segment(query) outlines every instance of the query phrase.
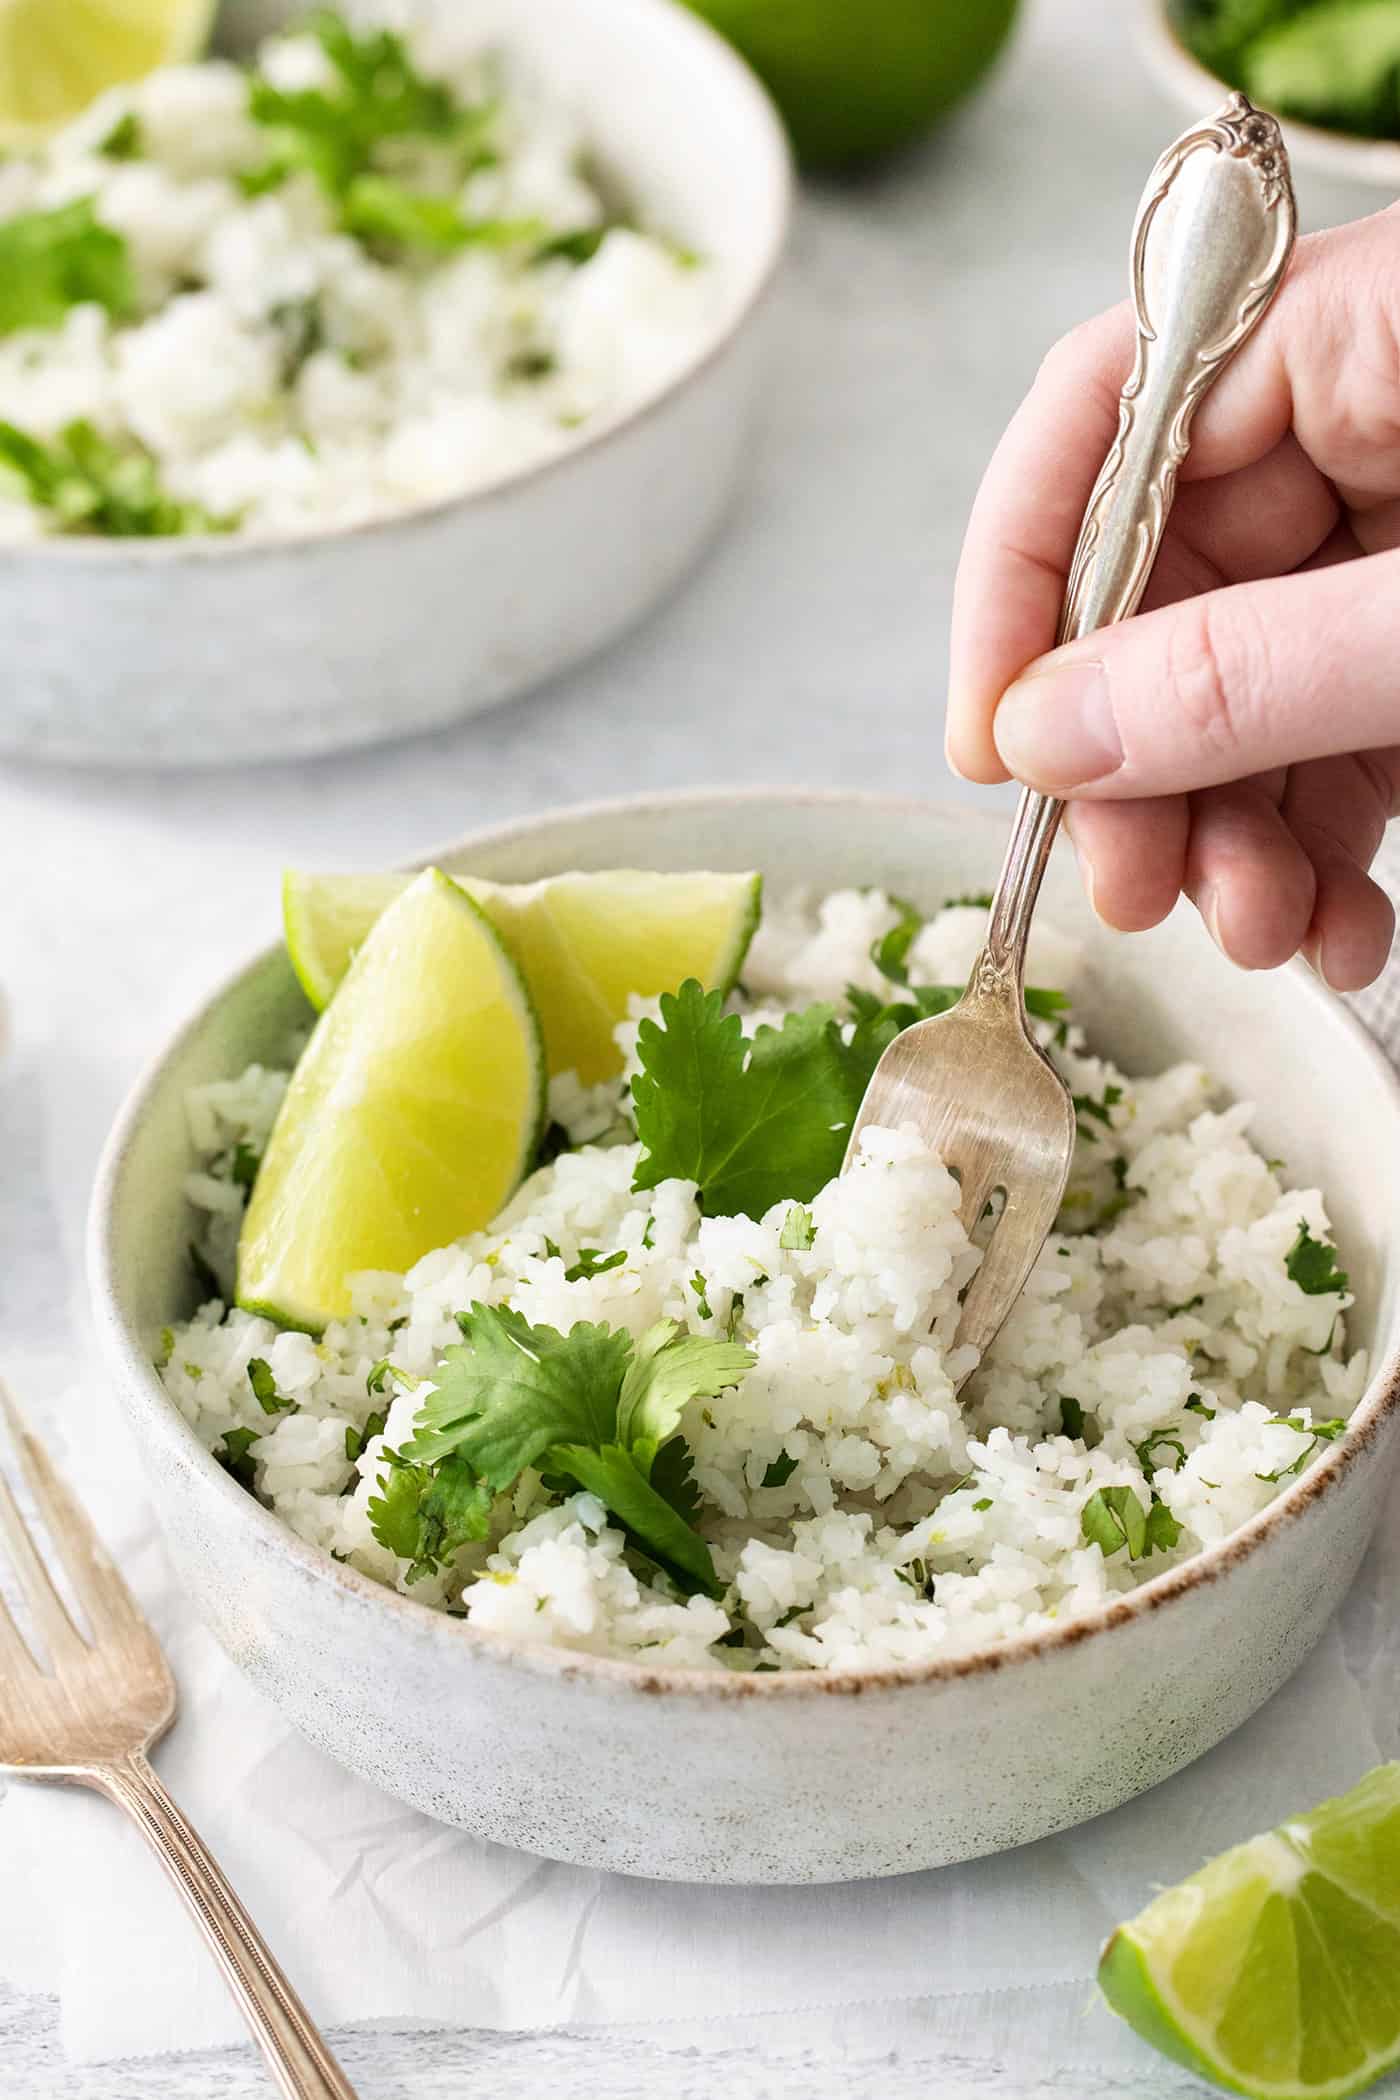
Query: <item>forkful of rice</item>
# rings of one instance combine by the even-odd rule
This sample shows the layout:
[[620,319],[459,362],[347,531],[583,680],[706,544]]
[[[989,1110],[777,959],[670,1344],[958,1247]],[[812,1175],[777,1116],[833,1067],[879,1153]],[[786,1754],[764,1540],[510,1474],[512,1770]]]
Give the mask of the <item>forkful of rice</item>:
[[[1276,122],[1237,93],[1214,118],[1186,131],[1157,162],[1139,208],[1132,241],[1131,295],[1137,322],[1136,362],[1121,396],[1118,430],[1088,504],[1066,590],[1058,640],[1065,643],[1132,615],[1140,604],[1160,546],[1196,410],[1209,388],[1263,316],[1286,271],[1297,225],[1286,154]],[[1060,1211],[1075,1146],[1077,1116],[1068,1090],[1033,1033],[1024,1004],[1024,965],[1030,922],[1065,804],[1028,790],[1021,797],[990,913],[986,939],[958,1005],[901,1033],[883,1054],[853,1127],[845,1163],[849,1168],[866,1126],[914,1126],[959,1180],[961,1222],[972,1236],[996,1195],[1003,1202],[963,1302],[956,1342],[984,1353],[1020,1293]]]

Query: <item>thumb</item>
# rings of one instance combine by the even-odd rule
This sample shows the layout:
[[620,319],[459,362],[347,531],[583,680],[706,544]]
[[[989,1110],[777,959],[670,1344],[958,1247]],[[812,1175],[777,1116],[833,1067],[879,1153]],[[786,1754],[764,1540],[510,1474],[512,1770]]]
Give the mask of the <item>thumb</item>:
[[1007,689],[993,721],[994,739],[1003,764],[1019,779],[1047,793],[1093,800],[1131,798],[1193,790],[1309,759],[1400,743],[1400,549],[1286,577],[1230,587],[1191,598],[1089,635],[1038,660]]

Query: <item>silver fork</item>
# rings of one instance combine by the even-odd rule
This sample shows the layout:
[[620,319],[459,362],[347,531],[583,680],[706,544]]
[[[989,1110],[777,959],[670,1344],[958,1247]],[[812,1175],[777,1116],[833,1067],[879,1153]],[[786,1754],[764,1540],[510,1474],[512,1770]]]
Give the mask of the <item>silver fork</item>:
[[[1135,367],[1121,397],[1118,431],[1086,510],[1067,588],[1059,639],[1073,640],[1135,612],[1152,571],[1199,401],[1265,312],[1284,275],[1295,236],[1295,210],[1285,149],[1276,122],[1236,94],[1214,118],[1184,133],[1156,164],[1139,208],[1132,246],[1132,294],[1139,331]],[[994,1192],[1004,1192],[1004,1206],[962,1305],[956,1342],[985,1351],[1019,1294],[1056,1218],[1068,1177],[1077,1131],[1069,1092],[1030,1032],[1024,1005],[1024,964],[1030,921],[1065,804],[1028,791],[1021,796],[983,947],[959,1003],[947,1013],[916,1024],[892,1041],[877,1067],[852,1130],[845,1165],[850,1167],[866,1125],[914,1125],[958,1177],[964,1229],[973,1232]]]
[[0,1776],[88,1786],[128,1812],[149,1843],[195,1918],[286,2100],[356,2100],[351,2087],[218,1866],[152,1770],[145,1754],[170,1727],[176,1712],[176,1686],[158,1642],[87,1520],[0,1381],[0,1404],[25,1482],[91,1633],[88,1639],[75,1626],[0,1468],[0,1535],[24,1593],[45,1657],[35,1655],[0,1597]]

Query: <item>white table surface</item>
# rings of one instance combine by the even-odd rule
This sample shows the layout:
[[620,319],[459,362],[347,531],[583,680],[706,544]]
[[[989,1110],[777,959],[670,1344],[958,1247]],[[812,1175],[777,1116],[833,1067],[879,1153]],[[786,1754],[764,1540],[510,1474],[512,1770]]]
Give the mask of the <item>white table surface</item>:
[[[207,985],[277,927],[277,874],[284,863],[375,866],[487,821],[599,795],[732,780],[739,757],[754,782],[850,784],[969,796],[942,768],[941,715],[950,592],[963,521],[983,463],[1046,347],[1064,328],[1121,293],[1131,212],[1153,155],[1182,125],[1136,58],[1129,0],[1032,0],[1018,44],[987,95],[915,158],[863,182],[808,191],[783,292],[770,423],[732,529],[688,588],[618,649],[532,697],[431,739],[329,762],[200,776],[124,777],[17,768],[0,771],[0,975],[12,1039],[0,1067],[0,1355],[35,1409],[71,1377],[83,1337],[81,1217],[99,1141],[136,1068]],[[963,2096],[1011,2089],[996,2065],[930,2057],[827,2062],[755,2048],[716,2058],[638,2038],[466,2034],[345,2037],[342,2053],[366,2100],[416,2100],[484,2090],[501,2100],[562,2088],[592,2100],[648,2094]],[[270,2089],[248,2050],[80,2070],[60,2061],[53,1999],[17,1999],[0,1989],[0,2100],[252,2100]],[[1303,219],[1315,225],[1366,208],[1367,198],[1304,180]],[[1163,2063],[1151,2086],[1165,2100],[1202,2089]],[[1070,2092],[1049,2060],[1035,2094]]]

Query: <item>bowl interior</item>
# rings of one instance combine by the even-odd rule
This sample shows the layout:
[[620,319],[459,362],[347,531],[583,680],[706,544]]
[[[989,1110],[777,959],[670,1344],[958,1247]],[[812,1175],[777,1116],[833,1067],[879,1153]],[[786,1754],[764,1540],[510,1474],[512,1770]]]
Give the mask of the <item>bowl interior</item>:
[[[1225,963],[1186,908],[1152,933],[1122,937],[1107,930],[1087,910],[1068,854],[1055,855],[1040,910],[1083,943],[1087,964],[1075,1004],[1097,1043],[1130,1070],[1155,1072],[1177,1058],[1197,1058],[1232,1097],[1257,1103],[1255,1138],[1297,1185],[1321,1185],[1358,1302],[1348,1321],[1352,1339],[1373,1348],[1373,1370],[1395,1349],[1400,1328],[1400,1093],[1395,1076],[1354,1017],[1301,966],[1248,976]],[[873,797],[760,793],[747,797],[715,794],[562,812],[426,856],[444,867],[503,881],[528,881],[562,869],[620,866],[762,868],[772,895],[802,885],[829,888],[878,882],[935,908],[945,897],[993,882],[1006,837],[1002,817]],[[180,1184],[192,1161],[183,1103],[188,1087],[235,1074],[250,1062],[284,1062],[291,1030],[305,1025],[309,1013],[281,950],[271,950],[218,993],[148,1072],[114,1133],[94,1207],[94,1279],[104,1323],[115,1323],[126,1360],[153,1404],[174,1415],[149,1365],[159,1328],[191,1309],[190,1218]]]

